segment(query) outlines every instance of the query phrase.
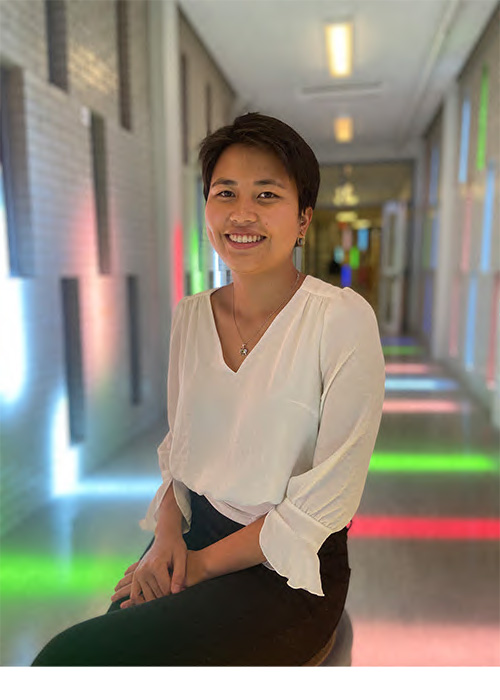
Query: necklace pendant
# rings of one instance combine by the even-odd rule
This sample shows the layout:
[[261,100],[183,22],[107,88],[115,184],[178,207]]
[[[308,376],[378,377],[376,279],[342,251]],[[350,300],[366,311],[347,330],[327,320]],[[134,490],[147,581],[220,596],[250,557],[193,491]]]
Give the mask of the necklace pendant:
[[240,349],[240,355],[244,356],[245,358],[248,353],[249,352],[245,344],[244,343]]

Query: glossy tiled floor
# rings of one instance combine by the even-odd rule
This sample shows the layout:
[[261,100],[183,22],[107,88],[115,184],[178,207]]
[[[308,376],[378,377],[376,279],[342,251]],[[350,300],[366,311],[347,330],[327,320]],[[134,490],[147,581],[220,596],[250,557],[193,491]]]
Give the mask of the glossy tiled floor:
[[[446,376],[440,368],[427,365],[422,355],[387,339],[387,404],[363,500],[350,532],[351,585],[347,605],[354,629],[353,666],[463,666],[500,665],[499,467],[498,435],[489,425],[486,413],[463,390],[449,382],[432,391],[427,380]],[[84,493],[56,501],[5,538],[2,544],[1,635],[1,665],[8,666],[28,665],[42,645],[58,631],[78,621],[105,611],[113,588],[125,567],[135,560],[149,540],[138,524],[158,480],[156,449],[164,430],[160,427],[140,439],[85,483]],[[397,381],[410,378],[415,381],[402,387]]]

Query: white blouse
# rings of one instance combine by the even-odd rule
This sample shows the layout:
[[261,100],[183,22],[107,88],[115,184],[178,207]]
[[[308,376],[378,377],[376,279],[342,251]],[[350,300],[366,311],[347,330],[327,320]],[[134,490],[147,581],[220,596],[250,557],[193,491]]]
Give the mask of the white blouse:
[[190,530],[191,514],[189,489],[206,497],[219,512],[245,526],[267,513],[258,539],[269,568],[286,578],[288,585],[323,597],[318,552],[327,536],[347,526],[358,508],[381,419],[385,380],[384,361],[376,319],[370,304],[349,288],[341,289],[309,275],[235,372],[225,364],[210,301],[214,289],[183,298],[175,309],[172,322],[168,379],[168,406],[169,432],[157,450],[163,481],[140,526],[154,532],[159,504],[173,479],[175,497],[183,515],[183,534]]

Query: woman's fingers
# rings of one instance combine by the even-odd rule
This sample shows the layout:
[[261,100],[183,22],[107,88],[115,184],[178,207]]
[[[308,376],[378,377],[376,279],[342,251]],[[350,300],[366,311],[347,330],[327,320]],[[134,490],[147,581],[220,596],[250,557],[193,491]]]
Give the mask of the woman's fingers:
[[114,602],[123,598],[127,596],[130,596],[131,588],[131,584],[130,584],[121,588],[114,593],[111,597],[111,601]]
[[154,600],[158,597],[154,592],[152,588],[148,582],[143,582],[141,585],[142,590],[142,594],[136,602],[138,605],[146,601],[148,602]]
[[114,589],[116,591],[126,585],[132,584],[131,583],[133,578],[133,574],[131,573],[122,578],[117,584]]
[[140,563],[140,561],[137,561],[129,566],[124,573],[124,575],[128,575],[126,574],[132,573],[136,570]]
[[174,565],[171,580],[171,591],[173,594],[181,592],[185,587],[187,557],[187,550],[184,548],[177,552],[174,558]]

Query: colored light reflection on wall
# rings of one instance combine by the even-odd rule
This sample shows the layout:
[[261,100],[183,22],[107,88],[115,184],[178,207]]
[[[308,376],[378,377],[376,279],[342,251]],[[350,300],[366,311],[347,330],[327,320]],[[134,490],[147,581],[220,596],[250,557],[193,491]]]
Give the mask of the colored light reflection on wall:
[[495,385],[495,371],[497,344],[498,332],[498,326],[500,314],[500,273],[497,273],[495,277],[495,281],[493,297],[491,307],[490,334],[488,351],[487,370],[486,380],[489,388],[493,388]]
[[473,197],[471,188],[468,188],[464,206],[464,215],[462,235],[461,266],[461,271],[465,273],[469,270],[470,258],[471,226],[472,228],[472,217]]
[[344,227],[342,230],[341,237],[342,245],[345,251],[349,251],[353,243],[353,235],[351,227]]
[[430,174],[428,198],[430,206],[435,206],[438,201],[438,191],[439,169],[439,163],[440,155],[438,145],[433,145],[431,152]]
[[352,283],[352,268],[348,265],[343,265],[341,269],[341,287],[350,287]]
[[20,397],[24,389],[27,377],[27,365],[24,305],[23,297],[24,295],[23,280],[9,277],[10,272],[7,225],[2,170],[0,164],[0,321],[2,332],[2,338],[0,344],[0,396],[5,402],[13,403]]
[[500,520],[493,518],[457,518],[435,517],[405,517],[383,516],[355,516],[349,532],[349,537],[406,539],[467,540],[500,540]]
[[374,452],[370,462],[370,471],[385,472],[498,472],[498,460],[483,454],[472,454],[452,453],[440,454],[418,453],[388,453]]
[[172,307],[174,310],[180,300],[185,296],[184,289],[184,257],[183,230],[182,225],[179,221],[174,227],[173,242],[173,256],[172,256],[174,263],[172,273]]
[[471,412],[471,405],[467,402],[461,402],[433,399],[386,399],[383,404],[383,413],[418,414],[432,413],[441,414],[459,414]]
[[450,326],[449,343],[449,352],[452,357],[457,357],[458,353],[458,335],[459,313],[459,303],[460,281],[459,276],[454,277],[451,298]]
[[23,296],[24,292],[23,285],[28,284],[19,279],[0,277],[0,320],[2,331],[2,340],[0,344],[0,395],[5,402],[12,403],[18,400],[22,394],[26,385],[28,366],[27,368],[27,359],[24,310]]
[[338,264],[342,264],[344,262],[345,254],[344,250],[342,246],[336,246],[334,250],[334,259]]
[[8,232],[7,227],[7,221],[5,200],[4,193],[4,187],[3,170],[0,162],[0,279],[9,276],[10,269],[9,260]]
[[221,262],[220,258],[214,249],[212,249],[213,267],[214,282],[213,283],[215,288],[221,287],[223,285],[222,274],[222,269]]
[[77,487],[79,476],[79,447],[70,444],[68,401],[65,395],[61,394],[57,400],[53,412],[51,430],[51,451],[50,458],[52,466],[52,496],[57,497],[73,494]]
[[425,277],[424,296],[422,327],[426,335],[430,336],[432,331],[432,319],[433,297],[433,291],[434,281],[431,273],[426,273]]
[[357,245],[359,250],[363,252],[367,251],[369,246],[369,229],[365,228],[362,228],[357,230]]
[[465,365],[466,369],[473,369],[474,364],[475,346],[475,324],[476,316],[477,294],[477,279],[476,275],[471,275],[469,282],[469,287],[467,311],[465,346]]
[[467,182],[468,159],[470,128],[470,114],[471,110],[470,105],[470,101],[467,97],[462,104],[461,136],[460,141],[459,173],[458,181],[463,184]]
[[430,258],[430,265],[432,269],[436,269],[438,258],[439,232],[439,213],[435,211],[432,220],[431,249]]
[[489,270],[491,262],[491,250],[494,204],[495,183],[496,169],[492,163],[488,168],[486,184],[486,192],[484,204],[481,256],[481,271],[485,272]]
[[189,243],[189,267],[191,283],[191,294],[196,294],[204,290],[204,284],[203,273],[199,266],[200,256],[199,233],[198,228],[194,227],[190,230]]
[[484,170],[486,162],[486,145],[487,137],[488,115],[489,87],[489,71],[486,65],[482,69],[481,84],[478,123],[478,133],[476,166],[478,171]]
[[401,378],[391,377],[386,379],[385,385],[386,391],[454,391],[458,389],[458,384],[454,380],[437,378],[424,378],[420,377],[412,378]]
[[425,269],[430,267],[432,240],[432,213],[426,212],[424,219],[423,233],[422,250],[422,265]]
[[349,254],[349,265],[353,271],[354,270],[359,269],[360,257],[360,253],[358,248],[354,246],[350,249]]

